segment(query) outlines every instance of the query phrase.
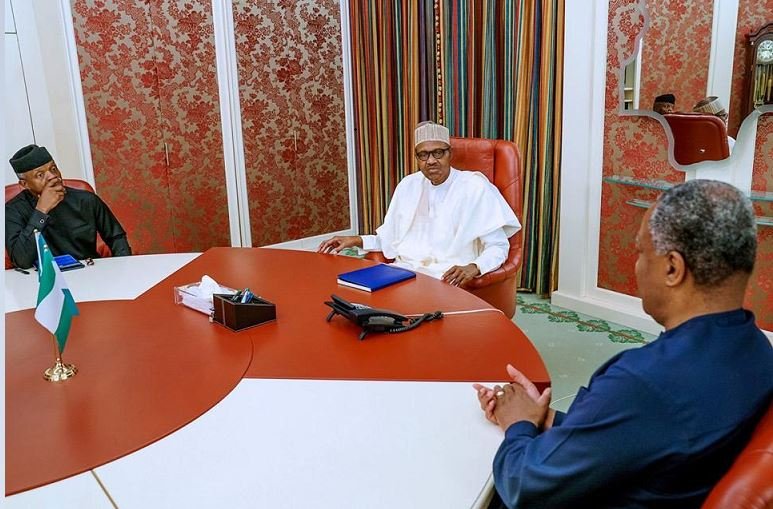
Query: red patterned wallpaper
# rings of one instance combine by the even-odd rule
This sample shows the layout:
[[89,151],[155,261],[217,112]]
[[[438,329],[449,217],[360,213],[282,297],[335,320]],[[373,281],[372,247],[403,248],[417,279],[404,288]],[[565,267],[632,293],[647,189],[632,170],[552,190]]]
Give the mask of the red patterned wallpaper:
[[[706,96],[709,64],[714,0],[663,0],[655,2],[651,1],[647,4],[650,23],[642,49],[640,101],[640,109],[651,109],[655,96],[670,92],[676,95],[676,111],[691,111],[694,104]],[[679,34],[678,43],[675,42],[674,34]]]
[[747,42],[746,35],[755,32],[768,23],[773,22],[773,0],[739,0],[739,5],[733,66],[731,98],[729,108],[728,130],[730,135],[735,137],[742,121],[746,115],[745,106],[748,68],[747,67]]
[[[755,264],[755,270],[752,276],[749,288],[746,295],[745,305],[754,311],[756,316],[758,325],[765,330],[773,331],[773,226],[765,226],[758,223],[758,252]],[[762,217],[773,218],[773,201],[754,201],[755,215]]]
[[[610,181],[614,176],[623,181],[644,180],[668,185],[683,181],[683,173],[673,169],[668,161],[667,139],[662,124],[648,117],[619,116],[620,64],[632,55],[635,38],[643,26],[641,11],[645,0],[609,0],[607,73],[606,77],[603,176],[599,254],[598,287],[636,296],[636,285],[634,273],[634,244],[635,234],[645,209],[634,206],[626,202],[641,203],[650,202],[657,197],[659,191]],[[756,314],[759,326],[773,331],[773,231],[772,227],[759,226],[757,267],[747,294],[747,304]],[[753,188],[758,191],[773,192],[773,115],[768,114],[761,117],[758,127],[755,154]],[[773,217],[773,202],[754,201],[757,215]]]
[[[74,23],[97,189],[109,204],[127,231],[130,243],[137,253],[202,251],[212,246],[230,244],[224,178],[211,4],[206,0],[73,0]],[[169,167],[166,163],[164,143],[169,146]]]
[[109,205],[127,231],[130,244],[139,253],[174,251],[168,177],[164,162],[162,127],[150,19],[150,9],[147,2],[75,0],[73,4],[74,25],[97,191]]
[[[668,161],[667,139],[661,124],[652,118],[641,116],[619,116],[620,105],[619,88],[622,62],[630,58],[634,51],[635,36],[644,28],[643,0],[611,0],[609,6],[605,103],[605,114],[603,160],[603,176],[636,179],[651,179],[674,183],[683,180],[683,174],[673,170]],[[630,295],[636,295],[636,285],[634,273],[633,241],[644,210],[625,203],[637,197],[631,187],[615,183],[604,183],[602,190],[598,286]]]
[[757,127],[757,142],[755,149],[753,168],[752,190],[760,192],[769,192],[773,193],[773,113],[767,113],[760,116]]
[[250,212],[252,244],[258,246],[349,228],[348,189],[339,2],[332,0],[273,0],[267,1],[235,0],[234,10],[242,121]]
[[[758,254],[755,273],[747,295],[747,306],[754,310],[757,316],[758,322],[764,329],[773,331],[773,226],[758,224]],[[755,212],[758,216],[773,219],[773,113],[768,113],[761,116],[758,122],[757,143],[755,149],[752,185],[752,192],[767,193],[770,201],[755,200]]]
[[173,220],[175,250],[179,252],[199,252],[214,246],[230,246],[229,220],[223,156],[223,148],[211,0],[152,0],[151,5],[151,18],[155,36],[154,43],[160,100],[160,110],[169,156],[168,178]]

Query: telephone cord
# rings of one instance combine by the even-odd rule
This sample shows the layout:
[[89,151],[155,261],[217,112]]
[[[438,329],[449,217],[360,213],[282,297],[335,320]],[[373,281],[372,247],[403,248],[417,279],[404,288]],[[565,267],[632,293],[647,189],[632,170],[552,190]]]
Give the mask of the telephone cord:
[[[481,309],[443,312],[443,316],[456,315],[477,313],[484,312],[497,312],[501,314],[505,314],[501,310],[494,308],[481,308]],[[406,314],[403,316],[410,317],[421,317],[425,314]]]

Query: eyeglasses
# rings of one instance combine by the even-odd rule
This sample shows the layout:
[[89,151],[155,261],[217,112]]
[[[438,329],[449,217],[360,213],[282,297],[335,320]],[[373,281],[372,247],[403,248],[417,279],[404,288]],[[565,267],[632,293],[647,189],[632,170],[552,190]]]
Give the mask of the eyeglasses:
[[451,149],[447,148],[443,148],[441,149],[437,149],[430,151],[422,151],[415,154],[417,158],[422,161],[428,161],[430,154],[435,160],[440,159]]

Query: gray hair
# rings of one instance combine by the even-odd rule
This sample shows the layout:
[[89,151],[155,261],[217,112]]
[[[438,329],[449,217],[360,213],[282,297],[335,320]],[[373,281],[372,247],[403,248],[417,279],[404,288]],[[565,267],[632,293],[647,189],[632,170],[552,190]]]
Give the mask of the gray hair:
[[755,216],[750,200],[736,188],[728,184],[712,180],[692,180],[676,186],[664,192],[654,207],[648,223],[654,247],[659,254],[675,251],[681,253],[697,284],[703,286],[716,286],[738,271],[749,273],[753,271],[757,245]]

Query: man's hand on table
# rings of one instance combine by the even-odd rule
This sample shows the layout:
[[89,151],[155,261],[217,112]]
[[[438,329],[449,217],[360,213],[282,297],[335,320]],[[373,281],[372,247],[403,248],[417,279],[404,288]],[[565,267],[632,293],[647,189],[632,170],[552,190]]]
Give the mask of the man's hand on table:
[[335,236],[321,243],[318,248],[317,252],[324,253],[332,253],[336,254],[345,248],[356,247],[363,247],[363,242],[361,236]]
[[503,386],[496,385],[493,389],[476,383],[472,385],[476,391],[481,408],[489,421],[497,425],[504,431],[515,422],[526,420],[533,422],[540,430],[546,430],[551,427],[555,416],[555,411],[549,408],[551,393],[550,387],[540,393],[534,384],[524,375],[511,365],[507,365],[507,371],[514,382]]
[[443,275],[441,279],[446,282],[454,286],[461,287],[474,278],[480,275],[480,271],[475,263],[471,263],[464,266],[455,265],[448,269]]

